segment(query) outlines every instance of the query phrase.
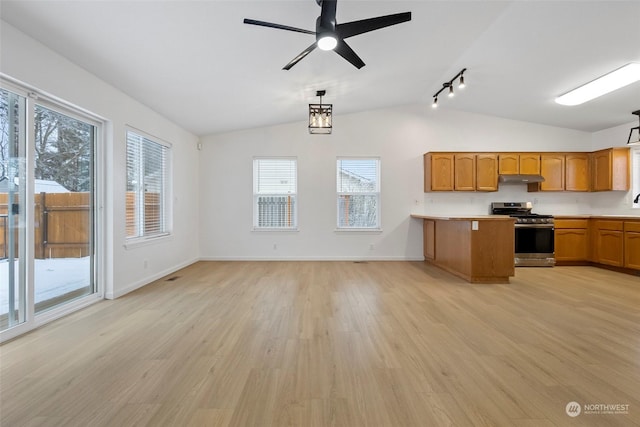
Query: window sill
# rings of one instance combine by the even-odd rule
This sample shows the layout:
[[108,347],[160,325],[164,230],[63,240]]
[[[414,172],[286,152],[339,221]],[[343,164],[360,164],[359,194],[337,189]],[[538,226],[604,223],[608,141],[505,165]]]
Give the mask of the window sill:
[[297,227],[293,228],[271,228],[253,227],[252,230],[254,232],[299,232],[299,230]]
[[337,228],[333,231],[340,233],[348,232],[363,233],[369,233],[378,234],[383,232],[382,228]]
[[169,233],[165,234],[150,237],[136,238],[126,239],[125,244],[123,245],[126,250],[134,249],[140,247],[152,245],[172,240],[173,239],[173,235]]

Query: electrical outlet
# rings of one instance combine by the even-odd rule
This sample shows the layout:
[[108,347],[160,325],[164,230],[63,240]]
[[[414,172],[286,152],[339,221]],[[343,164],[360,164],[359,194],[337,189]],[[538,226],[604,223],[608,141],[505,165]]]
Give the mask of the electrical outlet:
[[144,260],[143,263],[143,268],[146,269],[148,268],[148,260]]
[[275,242],[273,245],[273,250],[277,250],[277,245]]
[[370,244],[369,246],[369,250],[374,250],[375,248],[374,244]]

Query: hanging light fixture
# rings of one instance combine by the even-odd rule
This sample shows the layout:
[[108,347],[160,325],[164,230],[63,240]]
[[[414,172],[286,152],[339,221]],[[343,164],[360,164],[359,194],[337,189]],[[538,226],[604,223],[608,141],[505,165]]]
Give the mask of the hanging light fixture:
[[463,74],[468,69],[464,68],[450,80],[447,82],[443,83],[442,88],[433,95],[433,100],[432,107],[437,109],[438,103],[438,97],[444,90],[448,88],[448,96],[453,98],[454,94],[454,81],[459,78],[458,88],[461,89],[465,88],[466,86]]
[[[639,126],[631,128],[628,139],[627,144],[631,144],[633,143],[640,142],[640,124]],[[634,130],[638,132],[638,137],[637,142],[635,139],[632,143],[632,138],[634,131]],[[632,112],[632,114],[637,115],[640,120],[640,110],[637,110]],[[634,203],[637,203],[637,197],[636,200]]]
[[316,92],[316,96],[320,97],[320,104],[309,104],[309,133],[314,134],[331,134],[332,130],[332,104],[322,104],[322,97],[326,94],[326,90],[320,90]]

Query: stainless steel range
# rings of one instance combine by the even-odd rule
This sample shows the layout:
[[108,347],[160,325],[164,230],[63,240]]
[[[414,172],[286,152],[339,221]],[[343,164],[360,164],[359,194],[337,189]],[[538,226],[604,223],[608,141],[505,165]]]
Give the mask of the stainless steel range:
[[508,215],[515,218],[515,266],[551,266],[555,265],[554,247],[554,220],[552,215],[543,215],[532,213],[532,206],[531,202],[495,202],[491,204],[491,214]]

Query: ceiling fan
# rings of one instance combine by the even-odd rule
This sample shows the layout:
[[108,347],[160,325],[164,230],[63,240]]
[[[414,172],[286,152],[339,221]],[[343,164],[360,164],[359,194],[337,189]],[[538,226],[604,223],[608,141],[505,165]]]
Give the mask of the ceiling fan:
[[299,54],[282,68],[287,71],[304,58],[317,47],[323,50],[333,50],[357,68],[362,68],[365,64],[362,60],[343,39],[411,20],[411,12],[407,12],[354,21],[342,24],[336,23],[336,10],[337,0],[315,0],[321,8],[321,14],[316,20],[316,32],[312,31],[268,22],[249,19],[243,19],[245,24],[255,25],[314,35],[316,36],[316,41]]

